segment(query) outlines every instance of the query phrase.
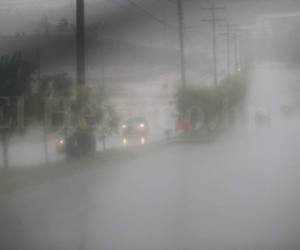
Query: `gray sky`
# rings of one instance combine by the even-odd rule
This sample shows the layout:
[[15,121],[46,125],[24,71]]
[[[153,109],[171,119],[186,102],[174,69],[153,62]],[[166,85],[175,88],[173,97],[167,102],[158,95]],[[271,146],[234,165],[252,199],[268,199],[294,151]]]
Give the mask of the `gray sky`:
[[16,32],[29,31],[43,16],[47,16],[49,18],[56,18],[56,15],[60,13],[59,9],[69,5],[73,4],[74,0],[0,0],[0,34],[12,34]]
[[[16,32],[29,31],[33,29],[41,18],[46,17],[53,22],[63,17],[67,17],[74,20],[75,6],[76,0],[0,0],[0,34],[13,34]],[[222,11],[219,15],[230,19],[235,23],[240,23],[243,25],[248,25],[255,21],[255,14],[274,12],[283,12],[300,10],[300,1],[296,0],[216,0],[218,5],[222,5],[227,7],[226,12]],[[109,15],[117,9],[122,9],[126,11],[126,7],[133,9],[126,0],[86,0],[86,10],[88,18],[99,18]],[[165,0],[135,0],[133,1],[142,6],[158,17],[163,18],[164,13],[175,15],[176,11],[173,4]],[[187,11],[194,11],[198,15],[194,15],[196,20],[189,19],[190,23],[199,25],[199,15],[197,10],[204,1],[202,0],[195,0],[193,1],[186,1],[185,7]],[[174,22],[173,17],[169,21]],[[231,3],[226,5],[226,1]]]

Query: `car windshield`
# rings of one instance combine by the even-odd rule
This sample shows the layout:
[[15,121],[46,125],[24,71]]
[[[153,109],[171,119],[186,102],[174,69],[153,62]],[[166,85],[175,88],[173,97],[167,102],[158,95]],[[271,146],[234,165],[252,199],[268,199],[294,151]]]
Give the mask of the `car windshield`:
[[300,250],[300,15],[300,0],[0,0],[0,250]]
[[137,117],[133,118],[129,118],[127,122],[128,125],[134,125],[144,123],[142,124],[146,123],[145,119],[140,117]]

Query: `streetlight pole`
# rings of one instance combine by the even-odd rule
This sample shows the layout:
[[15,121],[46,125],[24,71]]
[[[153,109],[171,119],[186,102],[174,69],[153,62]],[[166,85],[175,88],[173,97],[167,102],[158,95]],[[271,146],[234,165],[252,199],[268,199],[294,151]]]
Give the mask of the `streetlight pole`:
[[77,86],[85,84],[85,29],[84,4],[84,0],[76,0],[76,46],[77,66]]

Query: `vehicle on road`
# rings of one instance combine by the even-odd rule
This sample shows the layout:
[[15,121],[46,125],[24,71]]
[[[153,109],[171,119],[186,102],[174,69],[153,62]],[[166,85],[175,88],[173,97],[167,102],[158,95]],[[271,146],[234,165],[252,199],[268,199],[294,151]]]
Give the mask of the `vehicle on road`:
[[59,154],[64,154],[65,152],[65,137],[61,135],[57,140],[56,138],[55,144],[56,152]]
[[133,117],[128,119],[125,123],[124,122],[121,129],[122,143],[124,145],[142,145],[146,144],[147,141],[148,143],[149,135],[149,126],[147,121],[146,118],[142,117]]
[[256,111],[255,116],[255,123],[257,127],[269,127],[271,124],[271,119],[270,115],[267,111],[260,109]]
[[56,141],[56,152],[60,154],[64,154],[68,157],[72,157],[94,152],[95,152],[96,148],[96,137],[93,130],[91,129],[73,129],[69,128],[71,129],[65,129],[61,132],[59,137]]
[[281,107],[281,114],[286,118],[290,118],[294,115],[295,111],[292,105],[285,105]]

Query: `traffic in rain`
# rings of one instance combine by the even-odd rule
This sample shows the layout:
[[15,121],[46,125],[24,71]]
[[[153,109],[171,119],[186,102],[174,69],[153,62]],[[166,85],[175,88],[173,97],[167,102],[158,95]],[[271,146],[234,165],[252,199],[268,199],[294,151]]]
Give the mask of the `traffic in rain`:
[[300,77],[300,1],[294,0],[32,0],[0,0],[0,250],[300,250],[300,244]]

